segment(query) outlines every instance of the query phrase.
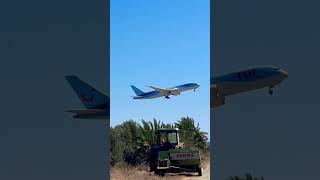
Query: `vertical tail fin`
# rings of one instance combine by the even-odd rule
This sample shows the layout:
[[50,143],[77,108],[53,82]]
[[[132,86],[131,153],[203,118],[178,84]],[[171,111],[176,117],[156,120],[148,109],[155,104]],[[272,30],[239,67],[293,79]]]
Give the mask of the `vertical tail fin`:
[[143,94],[144,94],[144,92],[132,85],[131,86],[131,87],[137,96],[139,96]]
[[94,88],[88,84],[81,80],[77,77],[73,75],[69,75],[71,76],[65,76],[66,79],[79,98],[86,108],[90,109],[105,105],[107,105],[109,101],[109,100],[108,96],[105,95]]

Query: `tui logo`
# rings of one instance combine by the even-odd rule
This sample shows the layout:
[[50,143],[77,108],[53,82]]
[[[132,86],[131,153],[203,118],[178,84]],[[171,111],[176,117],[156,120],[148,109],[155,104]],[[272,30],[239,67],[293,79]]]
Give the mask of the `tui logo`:
[[[86,102],[91,102],[93,100],[94,94],[93,92],[92,95],[88,95],[82,94],[80,96],[81,101]],[[92,89],[91,89],[92,92],[96,90]]]
[[80,98],[83,102],[91,102],[93,98],[94,95],[89,96],[83,95],[81,95]]

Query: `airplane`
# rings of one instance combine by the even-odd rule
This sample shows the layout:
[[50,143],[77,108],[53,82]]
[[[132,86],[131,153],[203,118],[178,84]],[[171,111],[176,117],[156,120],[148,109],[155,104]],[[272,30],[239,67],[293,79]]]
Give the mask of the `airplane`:
[[284,80],[288,77],[288,73],[284,70],[278,67],[274,66],[261,66],[259,67],[255,67],[240,71],[231,73],[224,75],[211,78],[210,87],[211,98],[210,103],[210,107],[213,108],[221,106],[225,104],[225,97],[228,96],[235,95],[241,93],[259,89],[268,88],[269,90],[269,94],[272,95],[273,93],[273,88],[278,85]]
[[65,78],[68,82],[79,98],[85,107],[87,109],[78,109],[66,110],[65,112],[75,113],[76,114],[72,117],[74,118],[85,119],[102,119],[106,120],[110,118],[110,101],[109,97],[102,93],[97,90],[85,82],[81,80],[76,76],[72,75],[65,76]]
[[172,95],[176,96],[180,95],[180,93],[184,91],[193,90],[195,91],[200,85],[196,83],[187,83],[185,84],[164,89],[165,88],[159,88],[152,86],[147,86],[155,90],[148,92],[144,92],[132,85],[131,86],[131,87],[137,96],[134,96],[133,99],[151,99],[160,97],[164,96],[167,99],[169,99],[169,96]]

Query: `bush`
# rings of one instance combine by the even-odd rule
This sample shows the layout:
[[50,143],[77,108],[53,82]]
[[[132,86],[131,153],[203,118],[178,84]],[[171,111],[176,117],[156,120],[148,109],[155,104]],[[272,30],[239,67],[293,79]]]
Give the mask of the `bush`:
[[146,121],[142,120],[140,124],[132,120],[125,121],[125,122],[112,128],[111,129],[111,165],[115,165],[120,162],[121,163],[125,163],[136,166],[145,163],[149,162],[150,150],[155,141],[155,131],[160,128],[176,127],[180,128],[179,133],[181,132],[180,141],[183,142],[185,147],[191,147],[199,149],[203,151],[208,149],[208,146],[206,133],[200,131],[199,124],[195,127],[193,118],[185,117],[187,118],[181,118],[181,120],[174,124],[165,124],[155,119],[152,121]]

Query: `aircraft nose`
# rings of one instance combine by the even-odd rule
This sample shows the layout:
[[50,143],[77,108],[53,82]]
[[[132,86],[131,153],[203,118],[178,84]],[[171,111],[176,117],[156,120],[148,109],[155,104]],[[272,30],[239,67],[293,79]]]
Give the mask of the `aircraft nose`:
[[288,72],[282,69],[279,70],[279,71],[284,77],[285,78],[289,77],[288,76]]

